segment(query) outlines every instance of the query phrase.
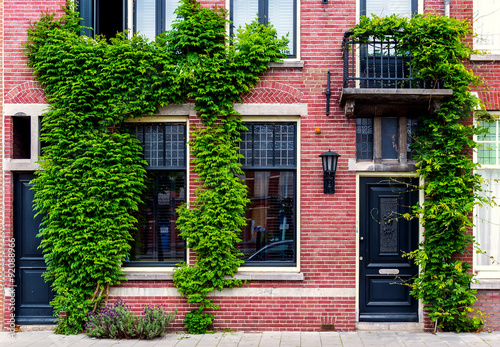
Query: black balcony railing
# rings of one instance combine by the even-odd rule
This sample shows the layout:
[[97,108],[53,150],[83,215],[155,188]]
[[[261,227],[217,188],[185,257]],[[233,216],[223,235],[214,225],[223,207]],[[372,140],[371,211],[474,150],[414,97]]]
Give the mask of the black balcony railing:
[[382,40],[371,37],[359,44],[359,39],[353,39],[350,32],[345,32],[343,40],[343,50],[344,88],[394,88],[398,89],[417,88],[431,89],[435,88],[439,89],[444,88],[444,82],[427,79],[418,78],[418,68],[412,62],[410,53],[402,51],[398,46],[397,42],[389,36]]

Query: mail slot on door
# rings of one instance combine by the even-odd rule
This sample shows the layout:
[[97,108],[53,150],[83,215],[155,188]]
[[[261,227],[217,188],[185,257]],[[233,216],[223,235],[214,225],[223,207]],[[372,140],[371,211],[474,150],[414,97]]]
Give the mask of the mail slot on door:
[[395,275],[399,274],[399,269],[380,269],[379,272],[379,274],[386,275]]

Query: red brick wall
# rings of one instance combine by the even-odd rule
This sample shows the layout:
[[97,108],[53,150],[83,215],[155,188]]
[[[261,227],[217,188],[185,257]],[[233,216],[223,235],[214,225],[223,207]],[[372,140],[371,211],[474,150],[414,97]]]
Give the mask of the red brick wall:
[[[2,115],[2,119],[0,121],[0,153],[3,153],[4,149],[3,130],[3,116],[4,112],[3,107],[4,102],[3,93],[3,82],[0,82],[0,113]],[[3,290],[5,282],[4,277],[3,271],[1,270],[3,267],[3,262],[4,261],[0,260],[0,312],[4,312],[4,299]],[[3,47],[3,38],[4,34],[3,25],[4,23],[3,0],[0,0],[0,47]],[[3,174],[0,176],[0,206],[3,206]],[[3,59],[0,59],[0,81],[4,79]],[[4,249],[2,241],[2,237],[0,237],[0,259],[4,259],[3,255]],[[3,225],[4,221],[3,210],[4,209],[0,208],[0,225]],[[2,155],[0,155],[0,169],[2,173],[3,173],[3,166]],[[3,326],[3,314],[0,314],[0,327]],[[3,235],[3,231],[0,235],[4,236]],[[2,55],[3,57],[3,50]]]
[[[305,281],[291,282],[268,281],[246,284],[247,288],[349,288],[353,291],[356,285],[356,173],[347,169],[348,158],[355,158],[355,121],[344,117],[344,111],[338,105],[342,84],[342,57],[341,44],[343,33],[355,24],[356,0],[332,1],[327,5],[315,1],[300,1],[301,18],[300,23],[301,39],[300,54],[304,68],[273,68],[263,76],[255,91],[244,96],[243,100],[248,103],[282,103],[286,104],[307,103],[309,113],[300,119],[300,219],[300,252],[301,271],[305,277]],[[355,326],[355,298],[327,297],[225,297],[215,299],[222,309],[215,312],[215,327],[250,331],[273,330],[320,330],[322,324],[334,324],[337,330],[353,330]],[[33,82],[31,70],[26,67],[26,60],[22,53],[21,43],[25,42],[29,20],[37,20],[43,10],[59,11],[64,1],[27,1],[5,0],[4,4],[5,22],[4,58],[5,66],[3,97],[6,103],[45,103],[40,87]],[[318,155],[330,149],[341,154],[336,179],[336,195],[323,195],[321,162]],[[179,316],[172,328],[181,328],[183,315],[190,309],[183,298],[176,297],[123,297],[137,311],[149,303],[166,305],[170,309],[179,308]],[[500,74],[495,63],[474,64],[475,72],[488,79],[489,91],[481,94],[493,109],[498,109],[498,82]],[[12,175],[7,171],[4,184],[5,212],[4,221],[5,237],[12,237]],[[451,14],[463,19],[471,16],[472,1],[452,1]],[[171,281],[126,282],[123,287],[172,287]],[[487,301],[496,293],[484,291],[478,294],[482,305],[490,310],[498,310],[498,301]],[[424,10],[429,13],[443,14],[443,0],[426,0]],[[331,71],[332,94],[330,116],[325,115],[327,71]],[[11,118],[6,118],[6,145],[12,143]],[[204,6],[225,6],[225,0],[205,0]],[[9,159],[12,147],[6,146],[4,155]],[[195,185],[190,184],[190,194],[192,199]],[[197,118],[191,118],[191,124],[200,124]],[[426,328],[433,327],[426,318]],[[322,129],[320,135],[315,132],[316,128]],[[195,177],[191,174],[191,184]]]
[[498,330],[500,329],[500,291],[496,290],[478,290],[477,296],[478,300],[477,304],[475,305],[478,310],[485,314],[484,319],[485,324],[484,327],[485,329]]

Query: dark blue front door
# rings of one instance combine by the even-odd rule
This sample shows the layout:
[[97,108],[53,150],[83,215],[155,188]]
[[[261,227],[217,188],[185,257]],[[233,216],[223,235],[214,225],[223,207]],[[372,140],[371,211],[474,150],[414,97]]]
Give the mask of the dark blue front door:
[[359,320],[364,321],[392,322],[401,321],[414,322],[418,321],[418,302],[409,294],[410,290],[409,284],[417,273],[417,267],[406,257],[402,257],[403,254],[414,250],[418,247],[418,222],[416,218],[409,220],[404,217],[405,213],[412,214],[412,208],[418,201],[417,179],[402,178],[360,177],[360,227],[359,231],[360,267],[360,283]]
[[30,173],[15,174],[14,195],[14,219],[15,253],[16,266],[15,277],[15,315],[17,324],[52,324],[54,321],[53,312],[50,301],[54,298],[49,284],[45,282],[42,276],[46,269],[45,263],[42,252],[38,247],[40,244],[40,239],[35,236],[38,234],[42,216],[35,217],[35,213],[33,210],[33,203],[34,193],[31,189],[30,181],[35,177]]

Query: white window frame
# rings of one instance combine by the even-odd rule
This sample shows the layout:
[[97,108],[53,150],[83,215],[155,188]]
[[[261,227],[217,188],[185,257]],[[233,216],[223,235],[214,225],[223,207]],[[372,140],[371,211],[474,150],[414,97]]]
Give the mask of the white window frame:
[[[296,35],[295,39],[296,41],[295,46],[296,48],[295,57],[286,58],[284,59],[288,62],[296,61],[300,61],[300,53],[301,41],[300,36],[301,38],[300,29],[301,25],[300,24],[301,20],[300,13],[301,1],[299,0],[293,0],[296,1],[296,28],[295,26]],[[228,12],[228,19],[230,18],[230,14],[229,12],[231,8],[231,1],[233,0],[225,0],[225,6]],[[230,30],[229,25],[228,24],[227,30],[229,36]]]
[[[473,269],[476,271],[478,279],[496,279],[500,281],[500,264],[479,265],[478,259],[481,254],[478,254],[476,249],[474,249],[473,260]],[[496,124],[497,138],[495,142],[497,143],[497,154],[496,158],[497,164],[487,164],[481,165],[480,170],[490,171],[491,170],[500,170],[500,159],[498,155],[500,144],[500,120],[495,120]],[[481,232],[478,229],[478,212],[479,206],[475,206],[473,214],[474,220],[473,234],[477,243],[479,243],[478,234]],[[474,162],[478,163],[478,154],[476,149],[473,154],[473,158]],[[492,208],[500,214],[500,206],[489,207]],[[483,143],[483,141],[479,141],[478,136],[474,136],[474,140],[479,143]],[[493,114],[500,116],[500,112],[489,112]],[[474,124],[478,126],[478,120],[474,118]],[[500,205],[500,197],[495,198]],[[495,259],[495,261],[500,262],[500,259]],[[487,143],[493,141],[484,141]]]
[[[189,191],[191,168],[189,157],[190,150],[189,149],[189,116],[195,116],[196,113],[190,104],[183,104],[181,105],[172,105],[160,108],[156,114],[149,116],[145,116],[141,118],[132,118],[127,120],[126,122],[135,123],[186,123],[186,151],[187,155],[186,162],[186,202],[188,205],[190,196]],[[170,265],[160,266],[135,266],[132,264],[129,266],[122,266],[121,270],[125,273],[128,280],[171,280],[173,277],[174,266]],[[190,249],[186,246],[186,263],[190,263]]]

